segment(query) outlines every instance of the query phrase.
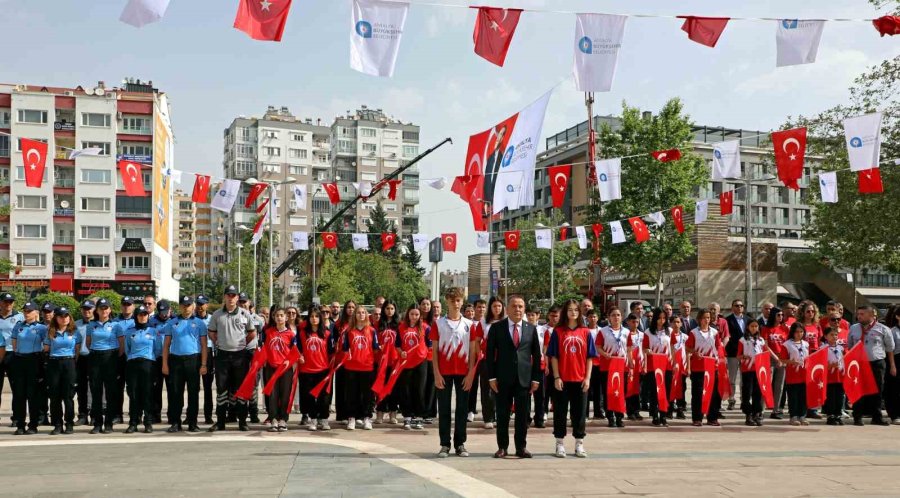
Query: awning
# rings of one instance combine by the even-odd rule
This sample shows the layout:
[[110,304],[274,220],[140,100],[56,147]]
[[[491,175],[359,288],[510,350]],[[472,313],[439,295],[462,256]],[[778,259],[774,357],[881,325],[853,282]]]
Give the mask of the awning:
[[50,290],[55,292],[72,293],[74,290],[74,277],[54,277],[50,279]]

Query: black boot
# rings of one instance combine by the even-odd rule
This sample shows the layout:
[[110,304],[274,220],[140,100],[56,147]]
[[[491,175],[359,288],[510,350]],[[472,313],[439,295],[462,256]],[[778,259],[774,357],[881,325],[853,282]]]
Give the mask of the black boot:
[[58,435],[62,433],[62,426],[57,424],[51,432],[50,435]]
[[129,425],[125,431],[124,433],[127,434],[132,434],[137,431],[137,426],[132,424],[129,424]]
[[150,434],[148,433],[153,433],[153,429],[152,424],[148,423],[144,425],[144,433]]
[[103,429],[101,425],[95,425],[89,433],[90,434],[98,434],[103,432]]
[[74,434],[73,425],[71,422],[65,424],[65,429],[62,434],[69,435]]
[[754,426],[756,425],[754,421],[752,419],[751,415],[747,414],[745,418],[745,425],[750,426]]
[[176,433],[181,432],[182,428],[181,428],[180,424],[176,423],[174,424],[173,424],[168,428],[166,432],[169,433]]

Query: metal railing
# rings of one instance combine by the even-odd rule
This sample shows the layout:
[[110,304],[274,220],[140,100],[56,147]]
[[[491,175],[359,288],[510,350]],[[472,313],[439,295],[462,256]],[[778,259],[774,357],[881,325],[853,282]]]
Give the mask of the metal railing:
[[144,218],[148,219],[152,218],[152,212],[125,212],[117,211],[115,216],[122,218]]
[[134,275],[145,274],[150,274],[150,267],[145,268],[133,267],[120,267],[117,269],[117,273],[122,274]]
[[74,237],[72,236],[68,236],[56,235],[54,238],[54,244],[71,245],[75,244],[74,243]]

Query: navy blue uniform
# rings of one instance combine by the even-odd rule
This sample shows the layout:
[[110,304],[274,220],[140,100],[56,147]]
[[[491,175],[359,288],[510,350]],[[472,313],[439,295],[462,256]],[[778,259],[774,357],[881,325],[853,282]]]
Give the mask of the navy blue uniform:
[[29,431],[36,431],[40,421],[39,406],[38,380],[43,342],[47,334],[47,327],[35,321],[30,323],[20,322],[13,327],[11,334],[11,339],[15,355],[13,383],[13,417],[16,421],[18,429],[24,431],[26,427],[26,405],[29,419],[27,426]]

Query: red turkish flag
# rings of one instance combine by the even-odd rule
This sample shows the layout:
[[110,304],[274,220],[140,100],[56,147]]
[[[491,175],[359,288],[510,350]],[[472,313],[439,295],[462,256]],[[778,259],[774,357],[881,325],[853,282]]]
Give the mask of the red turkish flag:
[[844,388],[850,403],[854,403],[864,396],[878,393],[877,386],[868,358],[867,354],[863,346],[863,341],[860,341],[845,355],[844,360],[846,367],[846,374],[843,379]]
[[640,380],[641,365],[640,350],[638,347],[634,347],[631,352],[632,358],[632,362],[631,366],[628,370],[628,381],[626,389],[626,393],[628,397],[640,394],[641,385]]
[[607,394],[606,399],[607,409],[614,412],[623,413],[626,411],[625,395],[625,387],[623,379],[625,375],[625,358],[619,357],[612,357],[609,361],[609,366],[607,384]]
[[690,40],[709,47],[714,47],[725,28],[730,18],[724,17],[676,16],[685,20],[681,29],[687,33]]
[[475,53],[492,63],[502,67],[509,47],[515,32],[522,9],[508,9],[488,7],[477,7],[478,11],[473,34]]
[[654,158],[659,161],[664,163],[676,161],[681,159],[681,151],[675,147],[674,149],[655,151],[651,153]]
[[484,201],[484,165],[486,157],[489,153],[487,149],[489,139],[491,135],[491,129],[477,134],[470,136],[466,154],[465,174],[457,177],[450,189],[469,205],[475,231],[487,231],[485,216],[486,207]]
[[896,35],[900,35],[900,16],[891,16],[887,15],[873,20],[873,25],[880,34],[881,37],[887,35],[891,36]]
[[595,240],[600,240],[600,236],[603,232],[603,228],[602,224],[597,223],[599,224],[592,224],[592,230],[595,236]]
[[724,216],[732,214],[733,210],[734,191],[721,192],[720,196],[720,214]]
[[682,376],[684,368],[684,349],[680,349],[674,353],[673,374],[670,392],[670,396],[672,400],[681,399],[684,394],[683,390],[684,388]]
[[122,180],[126,196],[145,197],[146,193],[143,184],[143,178],[141,172],[141,164],[123,160],[118,162],[118,165]]
[[680,205],[673,207],[670,211],[674,224],[676,228],[679,233],[683,233],[685,229],[684,225],[683,216],[683,206]]
[[454,233],[446,233],[441,235],[443,251],[447,252],[455,252],[457,243],[457,235]]
[[281,41],[282,36],[292,0],[240,0],[240,2],[233,27],[244,32],[253,39],[265,41]]
[[250,208],[256,201],[263,192],[265,192],[269,185],[265,183],[257,183],[252,185],[249,193],[245,203],[245,208]]
[[207,175],[198,175],[196,177],[192,195],[192,202],[199,203],[208,203],[209,190],[211,177]]
[[703,357],[703,378],[701,412],[705,415],[709,413],[710,406],[713,392],[715,388],[715,381],[717,373],[717,359],[712,357]]
[[560,232],[559,236],[561,242],[567,240],[569,227],[560,227]]
[[47,143],[29,139],[20,138],[26,186],[36,188],[41,187],[45,170],[48,147]]
[[548,168],[548,175],[550,180],[552,201],[554,208],[561,208],[563,205],[566,191],[568,187],[571,174],[571,165],[559,165]]
[[822,407],[826,399],[827,391],[828,348],[826,347],[810,355],[805,361],[806,377],[806,405],[811,409]]
[[754,355],[753,364],[755,372],[762,396],[762,398],[767,408],[770,409],[774,407],[774,395],[772,391],[772,380],[771,357],[769,352],[767,351]]
[[633,217],[628,219],[635,236],[635,238],[638,243],[642,243],[648,241],[650,237],[649,231],[644,221],[639,217]]
[[504,233],[505,246],[507,250],[518,250],[519,246],[520,236],[521,235],[519,229],[514,231],[508,231]]
[[394,247],[396,240],[396,234],[392,233],[381,233],[381,239],[383,252],[387,252]]
[[321,235],[323,241],[323,245],[325,249],[337,249],[337,234],[333,232],[323,232]]
[[326,192],[332,205],[337,205],[340,201],[340,195],[336,181],[331,183],[323,183],[322,186]]
[[858,179],[858,191],[862,194],[879,194],[884,192],[882,181],[879,168],[874,168],[872,169],[857,171]]
[[774,149],[775,161],[779,179],[786,187],[796,190],[800,188],[798,182],[802,177],[807,141],[807,128],[797,128],[788,130],[778,131],[771,134]]
[[728,398],[732,395],[728,376],[727,365],[725,358],[724,350],[720,350],[720,360],[717,365],[718,381],[718,390],[721,398],[724,399]]
[[403,181],[398,179],[388,180],[389,189],[388,198],[393,201],[396,200],[397,195],[398,191],[398,187],[401,183]]
[[666,412],[669,410],[667,392],[665,380],[665,373],[668,367],[669,357],[664,354],[648,354],[648,373],[653,373],[656,383],[656,394],[658,399],[659,411]]

